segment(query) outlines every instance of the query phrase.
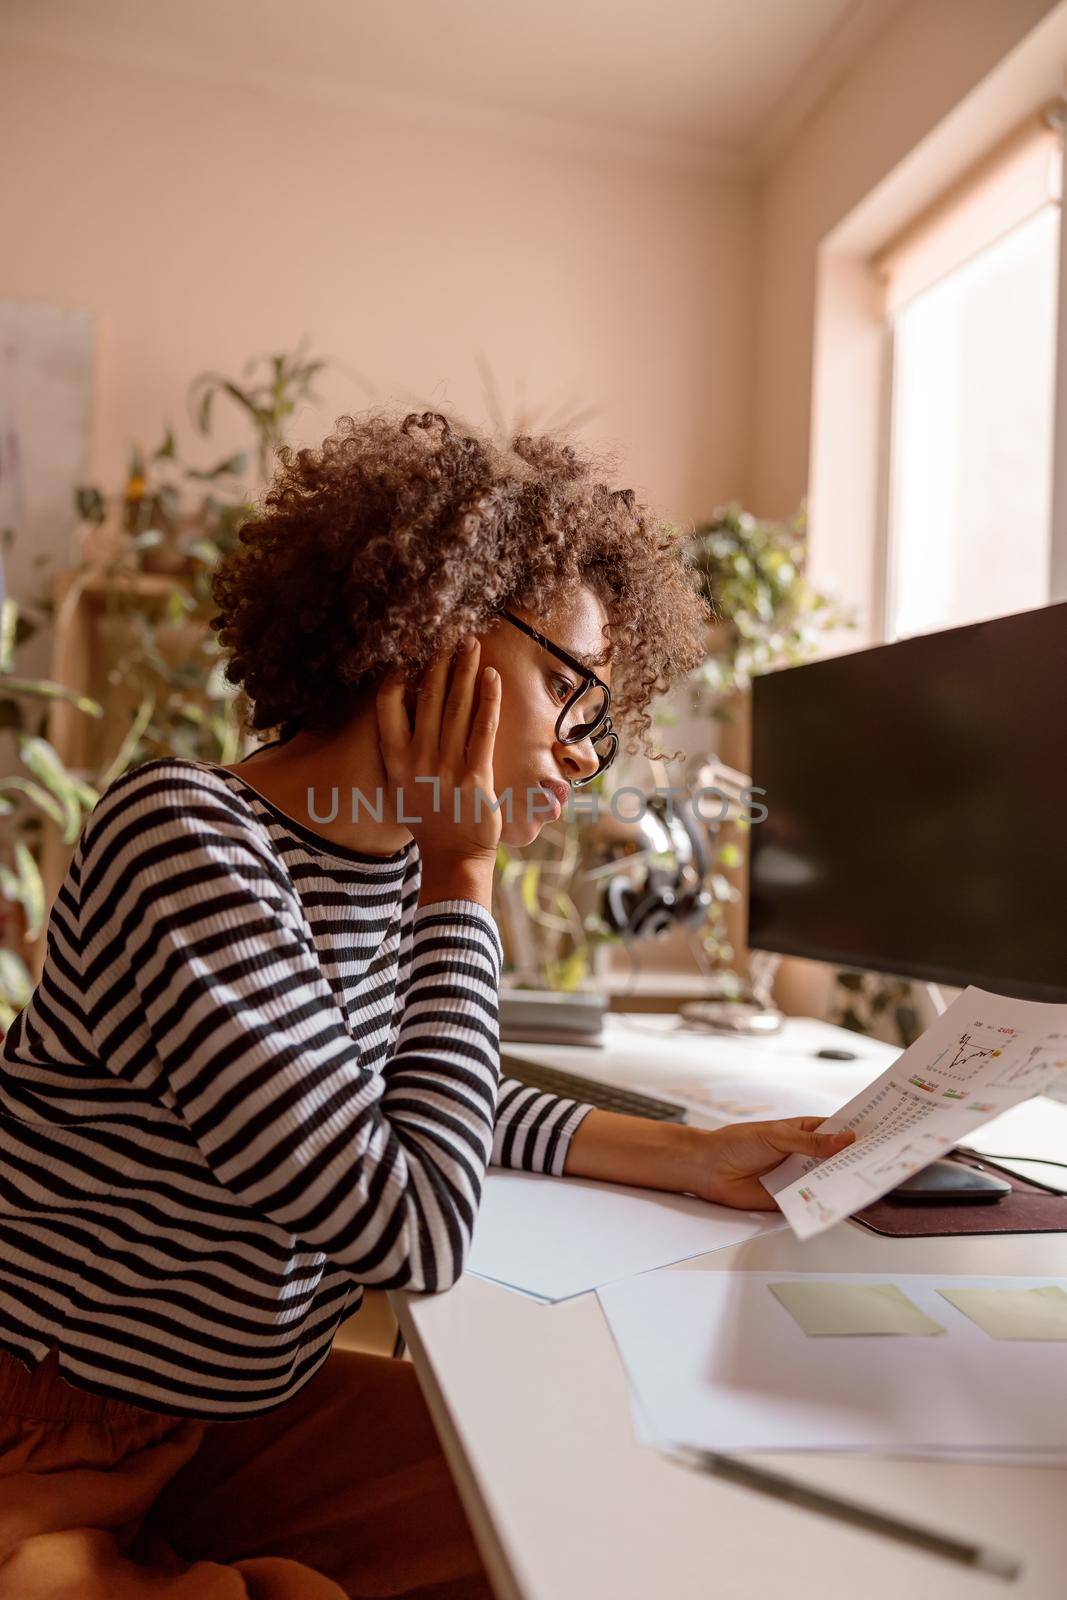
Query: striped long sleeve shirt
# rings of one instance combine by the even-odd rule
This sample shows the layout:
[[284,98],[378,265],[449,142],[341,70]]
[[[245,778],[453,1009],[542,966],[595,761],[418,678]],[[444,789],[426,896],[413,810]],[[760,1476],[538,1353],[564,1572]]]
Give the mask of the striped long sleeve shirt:
[[560,1175],[572,1133],[589,1107],[499,1080],[498,992],[502,952],[494,920],[480,903],[462,898],[418,906],[421,865],[416,844],[378,858],[335,845],[280,812],[234,772],[180,758],[150,761],[112,783],[89,817],[49,919],[43,976],[0,1052],[0,1346],[32,1367],[53,1347],[73,1384],[169,1414],[238,1419],[273,1408],[293,1395],[325,1360],[339,1322],[358,1306],[364,1286],[447,1289],[464,1270],[488,1162]]

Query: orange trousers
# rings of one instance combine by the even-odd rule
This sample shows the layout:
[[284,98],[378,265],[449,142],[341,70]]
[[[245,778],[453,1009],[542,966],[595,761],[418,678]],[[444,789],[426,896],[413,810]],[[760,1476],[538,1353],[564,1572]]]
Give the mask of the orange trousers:
[[0,1600],[349,1600],[404,1596],[420,1600],[492,1600],[492,1594],[410,1363],[336,1350],[312,1380],[291,1400],[270,1414],[251,1421],[208,1423],[155,1414],[79,1390],[60,1378],[53,1355],[32,1372],[0,1352]]

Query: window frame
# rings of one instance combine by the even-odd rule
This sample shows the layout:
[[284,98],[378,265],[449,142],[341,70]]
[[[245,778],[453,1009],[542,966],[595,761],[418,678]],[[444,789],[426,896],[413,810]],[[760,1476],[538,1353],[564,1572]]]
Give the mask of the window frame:
[[[898,576],[893,497],[896,464],[895,407],[899,362],[897,344],[897,317],[900,307],[883,311],[878,362],[877,432],[874,540],[871,603],[872,642],[891,642],[900,637],[893,628]],[[1067,239],[1064,226],[1065,207],[1061,183],[1056,319],[1054,395],[1053,403],[1048,605],[1067,599]],[[1067,174],[1067,102],[1044,112],[1044,118],[1060,140],[1061,173]],[[995,236],[984,248],[992,247],[1002,235]]]

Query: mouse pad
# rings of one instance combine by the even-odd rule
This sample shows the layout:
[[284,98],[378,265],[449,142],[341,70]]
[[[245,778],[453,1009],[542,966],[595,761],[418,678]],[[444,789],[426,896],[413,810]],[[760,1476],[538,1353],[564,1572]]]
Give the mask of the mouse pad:
[[981,1166],[1012,1183],[1012,1193],[997,1202],[981,1204],[969,1203],[927,1204],[897,1203],[885,1198],[853,1214],[852,1220],[878,1234],[897,1237],[951,1236],[969,1234],[1067,1232],[1067,1195],[1051,1192],[986,1159]]

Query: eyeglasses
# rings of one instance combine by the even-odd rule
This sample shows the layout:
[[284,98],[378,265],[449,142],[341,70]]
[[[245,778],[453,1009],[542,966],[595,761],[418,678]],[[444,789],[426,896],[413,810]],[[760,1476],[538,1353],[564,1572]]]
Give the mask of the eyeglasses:
[[565,664],[581,680],[562,705],[556,724],[556,736],[562,744],[577,744],[589,738],[599,762],[598,769],[587,777],[572,780],[572,787],[578,788],[592,782],[611,765],[617,755],[619,740],[613,730],[610,715],[610,690],[596,673],[509,611],[503,610],[499,614]]

